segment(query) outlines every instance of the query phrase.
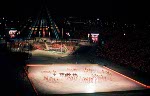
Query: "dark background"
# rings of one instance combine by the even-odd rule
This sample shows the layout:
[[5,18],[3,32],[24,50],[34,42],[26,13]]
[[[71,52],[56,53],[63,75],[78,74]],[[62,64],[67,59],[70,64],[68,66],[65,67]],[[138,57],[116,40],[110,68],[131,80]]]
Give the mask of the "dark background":
[[[150,8],[148,0],[106,0],[64,0],[45,0],[46,3],[50,12],[53,16],[95,16],[110,16],[119,18],[123,21],[133,22],[138,23],[149,22],[150,20],[149,16],[150,18],[149,10]],[[38,13],[44,0],[6,0],[2,2],[1,1],[0,11],[0,15],[2,16],[21,17],[26,16],[30,16],[34,15]]]

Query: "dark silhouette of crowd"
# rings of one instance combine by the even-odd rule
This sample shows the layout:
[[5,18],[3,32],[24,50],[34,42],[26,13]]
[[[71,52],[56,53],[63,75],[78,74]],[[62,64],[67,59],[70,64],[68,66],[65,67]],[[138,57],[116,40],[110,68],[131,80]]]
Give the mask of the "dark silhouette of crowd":
[[[150,41],[148,32],[144,30],[136,29],[138,30],[130,31],[127,30],[123,31],[116,30],[114,31],[115,32],[111,31],[112,33],[105,35],[105,33],[100,34],[100,39],[99,44],[96,51],[96,55],[99,57],[104,57],[102,58],[108,59],[116,63],[117,64],[134,68],[142,72],[149,73],[150,73]],[[103,46],[101,43],[101,36],[105,42],[105,43]]]

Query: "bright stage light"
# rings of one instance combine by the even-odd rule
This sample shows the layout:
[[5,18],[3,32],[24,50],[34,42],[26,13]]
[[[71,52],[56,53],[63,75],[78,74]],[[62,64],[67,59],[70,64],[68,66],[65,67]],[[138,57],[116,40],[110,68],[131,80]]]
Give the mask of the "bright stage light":
[[97,90],[95,90],[96,85],[94,83],[90,83],[88,84],[87,85],[85,94],[86,93],[93,93]]

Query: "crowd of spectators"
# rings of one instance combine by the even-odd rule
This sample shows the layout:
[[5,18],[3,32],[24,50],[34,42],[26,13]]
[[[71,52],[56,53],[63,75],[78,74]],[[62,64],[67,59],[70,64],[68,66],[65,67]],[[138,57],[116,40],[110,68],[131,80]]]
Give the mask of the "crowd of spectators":
[[105,43],[103,47],[102,44],[99,44],[98,48],[97,46],[96,55],[99,57],[104,57],[102,58],[108,59],[116,63],[116,64],[120,64],[125,66],[129,66],[138,70],[142,72],[150,73],[150,41],[148,33],[141,31],[137,30],[137,31],[125,34],[120,32],[115,32],[118,33],[113,36],[111,36],[111,39],[107,40],[105,40]]

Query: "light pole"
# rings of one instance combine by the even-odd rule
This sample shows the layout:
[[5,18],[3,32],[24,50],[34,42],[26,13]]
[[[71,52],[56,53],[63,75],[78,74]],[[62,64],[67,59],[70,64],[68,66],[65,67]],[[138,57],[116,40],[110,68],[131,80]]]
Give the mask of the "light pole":
[[62,29],[62,40],[63,38],[63,27]]
[[61,54],[62,52],[62,45],[63,33],[63,27],[62,29],[62,33],[61,44]]

